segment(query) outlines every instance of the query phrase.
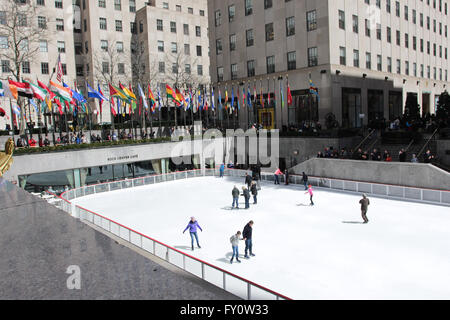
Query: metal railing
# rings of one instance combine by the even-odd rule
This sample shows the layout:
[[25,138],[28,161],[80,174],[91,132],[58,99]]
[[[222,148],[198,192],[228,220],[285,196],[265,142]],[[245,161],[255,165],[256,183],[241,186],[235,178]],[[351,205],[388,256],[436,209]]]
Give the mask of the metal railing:
[[241,298],[251,300],[292,300],[286,296],[207,262],[199,259],[150,237],[138,232],[104,216],[82,207],[71,202],[73,199],[93,194],[106,192],[182,179],[218,175],[218,170],[214,169],[205,169],[203,170],[195,170],[148,176],[125,180],[103,183],[94,185],[90,185],[68,191],[59,196],[60,202],[55,204],[63,210],[75,217],[88,222],[158,257],[173,265],[178,267]]

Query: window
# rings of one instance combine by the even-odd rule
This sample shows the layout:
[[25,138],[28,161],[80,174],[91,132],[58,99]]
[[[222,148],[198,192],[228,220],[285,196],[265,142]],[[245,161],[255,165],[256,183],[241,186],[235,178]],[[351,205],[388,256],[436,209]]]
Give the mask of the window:
[[84,66],[81,64],[76,64],[76,75],[81,77],[84,76]]
[[[288,70],[295,70],[296,68],[296,52],[294,51],[292,52],[288,52],[287,55],[287,66]],[[309,50],[308,51],[309,53]]]
[[40,52],[48,52],[48,42],[45,40],[40,40],[39,42]]
[[264,0],[264,8],[267,9],[272,8],[272,0]]
[[125,74],[125,67],[124,63],[119,63],[117,64],[118,70],[118,74]]
[[185,64],[185,73],[187,74],[191,74],[191,65],[189,64]]
[[339,23],[339,28],[345,30],[345,12],[341,10],[338,11]]
[[30,62],[28,61],[23,61],[22,64],[22,73],[27,74],[31,73],[30,72]]
[[189,25],[187,24],[183,24],[183,31],[184,35],[189,35]]
[[216,10],[215,13],[215,26],[217,27],[221,25],[221,12],[220,10]]
[[172,33],[176,33],[177,31],[176,26],[176,22],[172,21],[170,23],[170,30]]
[[98,6],[101,8],[106,8],[106,0],[99,0],[98,2]]
[[197,56],[202,56],[202,47],[200,46],[196,46],[196,50]]
[[8,60],[3,60],[1,61],[2,73],[9,73],[10,71],[10,61]]
[[158,67],[159,74],[160,73],[165,73],[165,62],[159,62]]
[[184,54],[186,55],[190,55],[190,45],[188,44],[184,44]]
[[391,28],[389,27],[387,27],[386,35],[387,39],[387,42],[390,43],[391,43],[391,39],[392,41],[391,36],[392,38],[391,33]]
[[382,71],[382,57],[381,55],[377,55],[377,69],[378,71]]
[[102,62],[102,73],[105,74],[109,74],[109,63],[107,62]]
[[201,27],[200,26],[196,26],[195,28],[196,32],[196,36],[199,37],[201,37]]
[[101,49],[106,52],[108,51],[108,41],[106,40],[101,40]]
[[353,50],[353,65],[354,67],[358,67],[359,69],[359,50]]
[[60,53],[65,53],[65,42],[63,41],[57,41],[57,46],[59,54]]
[[176,5],[176,11],[181,12],[182,10],[181,5]]
[[306,16],[307,18],[307,31],[312,31],[317,29],[317,19],[316,10],[312,10],[312,11],[307,12]]
[[359,25],[358,16],[354,15],[353,15],[352,19],[353,27],[353,32],[355,33],[359,33]]
[[387,59],[387,70],[390,74],[392,71],[392,59],[393,58],[389,57]]
[[205,11],[203,10],[199,10],[199,15],[201,16],[205,16]]
[[266,58],[267,73],[270,74],[275,72],[275,58],[274,56],[270,56]]
[[136,22],[130,22],[130,32],[133,34],[137,34],[137,26]]
[[236,47],[236,36],[237,35],[233,34],[229,36],[231,37],[229,39],[230,47],[230,51],[235,51]]
[[83,46],[81,42],[76,42],[74,43],[75,53],[77,55],[79,55],[83,53]]
[[106,18],[99,18],[99,25],[101,30],[107,30],[107,22]]
[[366,53],[366,69],[371,69],[371,53],[367,52]]
[[62,19],[58,19],[57,17],[56,22],[56,30],[59,31],[64,31],[64,20]]
[[313,48],[308,48],[308,66],[310,67],[319,65],[318,64],[318,51],[317,47],[311,47]]
[[55,8],[63,9],[61,8],[63,8],[63,4],[62,0],[55,0]]
[[232,5],[228,7],[228,18],[230,23],[234,21],[235,17],[235,7],[236,6]]
[[372,36],[371,35],[370,22],[367,18],[365,21],[365,35],[368,37]]
[[136,12],[136,1],[134,0],[129,0],[129,11],[132,12]]
[[342,65],[346,65],[346,51],[345,47],[341,47],[339,48],[340,56],[340,64]]
[[37,5],[45,6],[45,0],[37,0]]
[[50,74],[49,73],[49,64],[46,62],[41,62],[41,74],[46,75]]
[[409,36],[406,32],[405,35],[405,48],[409,48]]
[[17,23],[19,27],[26,27],[27,25],[27,16],[24,14],[19,14],[21,13],[17,14]]
[[189,14],[193,14],[193,8],[192,7],[188,7],[188,12]]
[[123,31],[122,22],[121,20],[115,20],[115,28],[117,32],[121,32]]
[[265,25],[265,33],[266,41],[270,41],[274,40],[274,34],[273,23],[269,23]]
[[119,41],[117,41],[116,44],[116,49],[118,53],[120,53],[124,52],[124,46],[123,42]]
[[38,27],[42,29],[47,29],[46,17],[40,16],[38,16]]
[[409,75],[409,63],[407,60],[405,63],[405,74],[408,75]]
[[114,0],[114,6],[115,10],[121,11],[121,0]]
[[157,42],[158,52],[164,52],[164,41],[160,41],[160,40]]
[[378,24],[377,22],[376,29],[376,34],[377,40],[381,40],[382,35],[380,34],[382,33],[381,30],[381,24]]
[[249,60],[251,61],[247,61],[247,75],[248,77],[252,77],[255,76],[255,61],[253,60]]
[[250,29],[246,31],[246,43],[247,47],[253,46],[254,42],[254,40],[253,29]]
[[396,70],[397,74],[400,74],[401,72],[401,60],[399,59],[397,59],[397,66]]
[[178,50],[177,49],[177,44],[176,42],[172,42],[171,45],[171,53],[175,53],[176,54]]
[[203,66],[201,65],[197,65],[197,74],[200,76],[204,75],[203,74]]
[[159,31],[163,31],[163,20],[159,19],[157,19],[157,30]]
[[0,49],[7,49],[9,48],[8,37],[6,36],[0,36]]
[[224,78],[224,74],[223,71],[224,73],[223,67],[218,67],[217,70],[217,76],[218,82],[222,82]]
[[0,25],[6,25],[7,23],[7,19],[6,12],[4,11],[0,11]]
[[253,13],[252,0],[245,0],[245,15],[247,16],[252,14]]
[[295,35],[295,17],[290,17],[286,19],[286,36],[290,36]]

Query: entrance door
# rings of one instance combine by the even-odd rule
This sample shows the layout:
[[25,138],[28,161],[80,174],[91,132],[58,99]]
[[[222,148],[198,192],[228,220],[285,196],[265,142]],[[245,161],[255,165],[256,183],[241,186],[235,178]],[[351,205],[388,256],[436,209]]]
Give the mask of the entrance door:
[[424,116],[428,113],[430,113],[430,94],[428,93],[424,93],[422,96],[422,115]]
[[258,113],[259,123],[261,123],[265,130],[266,129],[274,129],[275,127],[275,123],[274,118],[275,112],[273,108],[269,108],[265,109],[262,109],[258,110]]

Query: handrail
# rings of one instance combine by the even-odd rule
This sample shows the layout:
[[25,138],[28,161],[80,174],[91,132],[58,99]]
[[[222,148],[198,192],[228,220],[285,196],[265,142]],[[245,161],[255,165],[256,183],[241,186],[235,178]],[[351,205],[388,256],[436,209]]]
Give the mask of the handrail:
[[372,129],[366,137],[352,150],[354,150],[353,155],[357,152],[357,151],[366,141],[367,140],[370,138],[371,138],[372,134],[375,132],[375,129]]
[[413,144],[415,140],[413,139],[412,139],[409,144],[405,150],[405,152],[408,152],[410,148]]
[[437,128],[433,133],[431,137],[430,137],[422,148],[417,155],[417,157],[420,157],[425,149],[438,132],[439,130],[439,128]]
[[370,152],[370,151],[373,147],[378,141],[380,139],[376,138],[368,147],[365,151],[366,152]]

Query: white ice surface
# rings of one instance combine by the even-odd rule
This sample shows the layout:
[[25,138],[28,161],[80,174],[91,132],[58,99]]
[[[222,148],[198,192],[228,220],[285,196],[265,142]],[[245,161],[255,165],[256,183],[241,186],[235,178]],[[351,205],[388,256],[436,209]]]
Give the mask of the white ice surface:
[[[360,195],[332,192],[321,189],[314,190],[314,207],[307,206],[310,197],[304,193],[303,187],[263,184],[258,196],[258,205],[252,205],[249,210],[230,210],[232,200],[231,189],[236,184],[240,189],[244,179],[205,177],[175,181],[99,194],[76,199],[75,203],[203,260],[295,299],[450,299],[450,211],[448,207],[372,198],[368,213],[369,225],[344,222],[361,222],[359,201]],[[241,230],[249,220],[254,220],[253,237],[253,250],[257,257],[230,265],[231,246],[229,239],[237,230]],[[191,216],[195,216],[204,231],[199,233],[201,249],[190,250],[190,232],[182,233]],[[244,248],[243,241],[239,249],[242,257]],[[240,201],[243,208],[243,196]]]

